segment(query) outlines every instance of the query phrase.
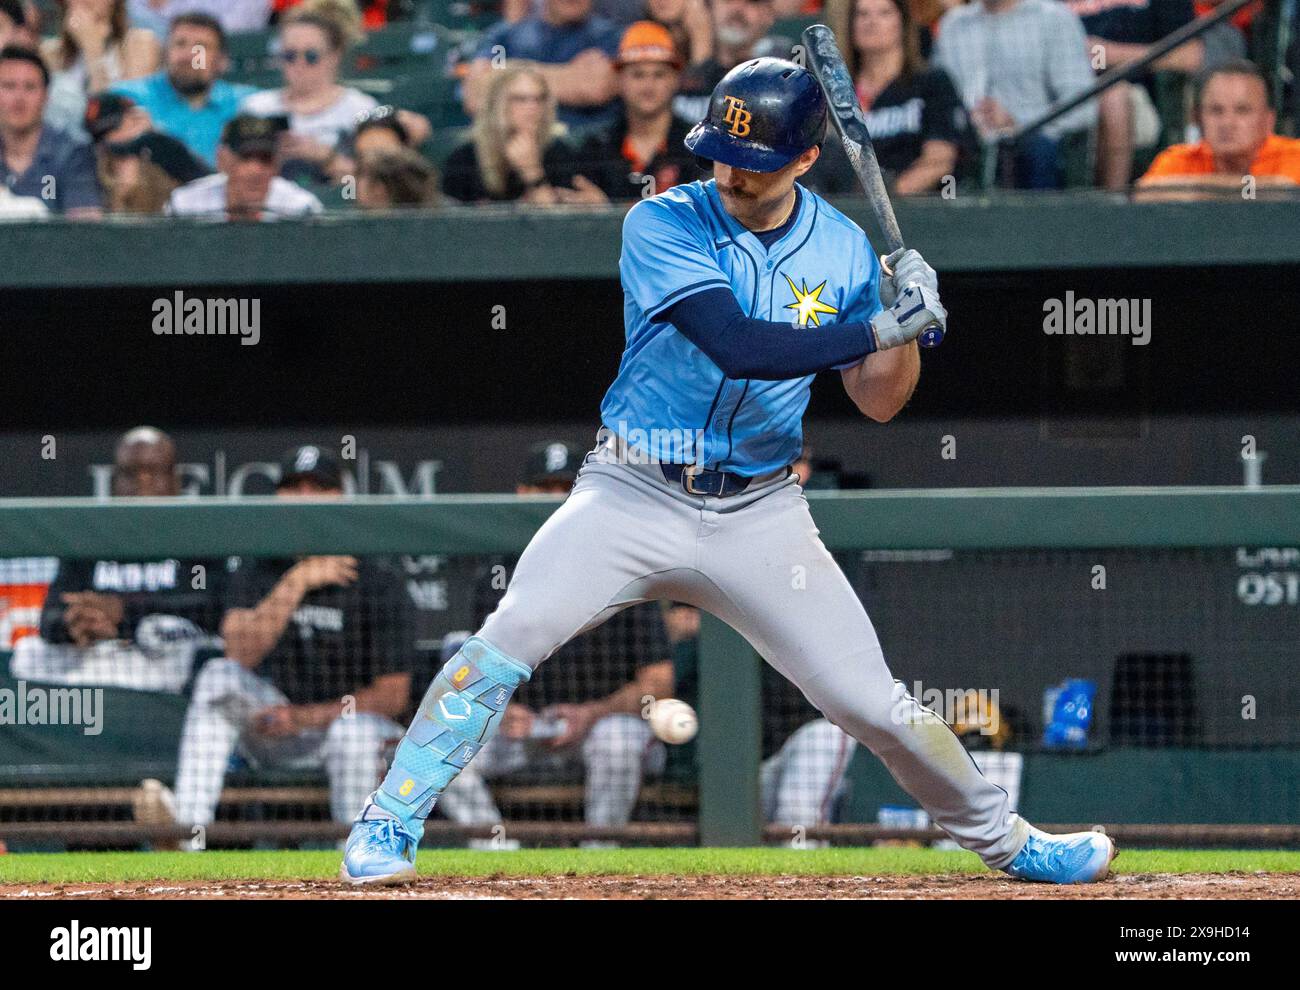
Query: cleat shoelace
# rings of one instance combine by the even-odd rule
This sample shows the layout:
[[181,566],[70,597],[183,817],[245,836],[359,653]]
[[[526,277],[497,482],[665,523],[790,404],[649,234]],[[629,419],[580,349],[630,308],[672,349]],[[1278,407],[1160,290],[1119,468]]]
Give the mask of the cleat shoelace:
[[365,823],[368,828],[368,838],[370,842],[384,845],[397,855],[401,854],[406,836],[406,831],[399,829],[397,822],[392,819],[385,818],[370,821]]

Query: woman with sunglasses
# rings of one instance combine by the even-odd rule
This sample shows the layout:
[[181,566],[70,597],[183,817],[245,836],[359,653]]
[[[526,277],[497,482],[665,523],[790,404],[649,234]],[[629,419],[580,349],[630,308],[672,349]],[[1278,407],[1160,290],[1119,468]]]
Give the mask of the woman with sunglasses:
[[59,0],[61,15],[58,35],[42,43],[41,54],[50,70],[51,78],[45,119],[48,124],[84,138],[83,120],[89,95],[101,92],[120,81],[142,77],[156,71],[161,62],[161,44],[149,30],[129,27],[125,0]]
[[308,7],[294,12],[286,19],[279,33],[279,55],[285,86],[249,95],[241,105],[241,112],[263,117],[288,116],[290,128],[283,145],[283,155],[288,171],[309,171],[315,178],[326,179],[345,173],[351,163],[341,159],[340,146],[353,134],[358,116],[374,109],[378,101],[359,90],[339,84],[338,79],[344,55],[355,39],[341,20]]

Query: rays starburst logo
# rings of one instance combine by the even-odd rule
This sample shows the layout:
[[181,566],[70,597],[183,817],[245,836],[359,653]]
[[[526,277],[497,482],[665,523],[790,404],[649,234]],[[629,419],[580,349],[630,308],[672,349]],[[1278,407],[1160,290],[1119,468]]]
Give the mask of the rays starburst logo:
[[815,327],[821,325],[820,314],[837,314],[838,310],[820,300],[820,294],[826,288],[827,280],[823,281],[810,291],[804,279],[798,286],[788,275],[782,274],[794,295],[794,302],[786,304],[784,308],[796,311],[795,322],[802,327],[808,326],[810,319]]

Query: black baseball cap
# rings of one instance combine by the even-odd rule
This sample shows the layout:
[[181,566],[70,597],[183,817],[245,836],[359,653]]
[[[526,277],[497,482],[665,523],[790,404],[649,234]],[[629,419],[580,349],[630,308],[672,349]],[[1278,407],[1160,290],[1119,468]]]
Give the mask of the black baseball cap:
[[533,445],[529,450],[524,477],[524,484],[537,485],[550,480],[562,480],[572,483],[576,478],[578,471],[582,464],[585,454],[577,448],[561,441],[549,441]]
[[83,120],[84,126],[94,142],[98,143],[111,131],[120,126],[131,108],[135,106],[134,101],[120,94],[105,92],[89,97]]
[[152,162],[170,177],[183,185],[210,174],[211,170],[202,162],[179,140],[156,132],[149,132],[126,142],[105,144],[105,148],[113,155],[138,157]]
[[342,489],[345,472],[338,459],[326,449],[319,446],[307,444],[291,448],[283,454],[279,462],[280,474],[277,488],[302,479],[310,479],[322,487],[330,489]]
[[282,116],[264,117],[247,114],[239,114],[226,123],[222,133],[221,143],[236,155],[275,154],[278,149],[280,135],[288,131],[288,119]]

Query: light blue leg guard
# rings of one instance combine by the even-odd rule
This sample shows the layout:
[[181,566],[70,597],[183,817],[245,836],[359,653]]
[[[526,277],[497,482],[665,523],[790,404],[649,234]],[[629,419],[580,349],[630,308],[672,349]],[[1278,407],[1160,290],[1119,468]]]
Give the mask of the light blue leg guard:
[[497,730],[501,715],[518,685],[531,678],[530,667],[508,657],[479,637],[470,637],[434,678],[407,733],[398,746],[393,763],[373,800],[381,808],[400,819],[418,842],[423,833],[424,823],[442,792]]

